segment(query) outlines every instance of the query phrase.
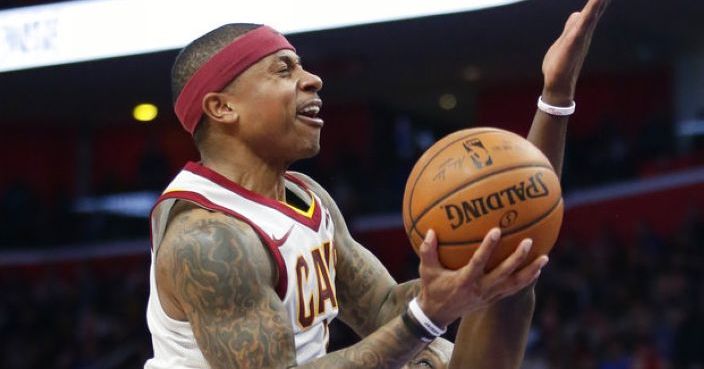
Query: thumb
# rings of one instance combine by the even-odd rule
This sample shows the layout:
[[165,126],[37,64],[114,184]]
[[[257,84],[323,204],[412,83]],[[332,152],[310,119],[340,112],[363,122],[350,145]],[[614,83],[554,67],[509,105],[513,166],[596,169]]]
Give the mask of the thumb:
[[441,267],[439,260],[437,248],[437,238],[434,230],[430,229],[426,234],[424,240],[420,246],[419,251],[419,256],[421,261],[421,265],[427,267],[434,268]]

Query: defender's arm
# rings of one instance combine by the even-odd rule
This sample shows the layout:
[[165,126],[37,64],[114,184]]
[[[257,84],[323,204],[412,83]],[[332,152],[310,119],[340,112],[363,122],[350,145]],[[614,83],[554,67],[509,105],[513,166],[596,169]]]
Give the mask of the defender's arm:
[[[450,368],[518,368],[522,362],[535,304],[535,293],[532,285],[518,293],[481,310],[476,311],[463,317],[456,340],[456,347],[460,348],[453,353]],[[577,80],[588,51],[595,28],[610,0],[589,0],[581,12],[573,13],[568,19],[562,33],[549,49],[543,60],[544,87],[542,94],[543,101],[551,105],[561,107],[570,106],[574,98]],[[544,152],[559,176],[562,170],[568,117],[551,115],[538,109],[527,138]]]
[[[542,96],[543,101],[553,106],[564,107],[570,106],[574,99],[577,81],[589,49],[594,32],[598,22],[611,0],[590,0],[580,12],[572,13],[566,22],[563,32],[548,50],[543,60],[542,69],[544,80]],[[561,173],[564,154],[568,116],[555,116],[537,109],[528,137],[530,141],[543,151],[553,166],[559,177]]]

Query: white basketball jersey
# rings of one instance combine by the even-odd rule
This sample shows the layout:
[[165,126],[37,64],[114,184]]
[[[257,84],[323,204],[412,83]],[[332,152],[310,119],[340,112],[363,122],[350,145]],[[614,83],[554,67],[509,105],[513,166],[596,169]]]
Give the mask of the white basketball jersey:
[[[334,226],[329,212],[322,204],[319,198],[295,177],[286,174],[286,187],[310,203],[308,211],[304,212],[289,205],[251,192],[217,173],[197,163],[190,162],[171,182],[157,202],[151,214],[152,248],[152,261],[150,273],[150,293],[147,310],[147,320],[153,343],[154,357],[146,362],[145,369],[209,368],[195,340],[193,331],[189,322],[175,320],[166,315],[159,301],[155,280],[155,256],[162,241],[171,209],[177,200],[189,201],[203,208],[224,213],[247,223],[254,229],[277,263],[279,279],[276,291],[287,311],[294,336],[297,363],[302,364],[325,354],[329,336],[328,325],[338,313],[335,285],[336,252],[333,244]],[[259,243],[250,247],[263,247]]]

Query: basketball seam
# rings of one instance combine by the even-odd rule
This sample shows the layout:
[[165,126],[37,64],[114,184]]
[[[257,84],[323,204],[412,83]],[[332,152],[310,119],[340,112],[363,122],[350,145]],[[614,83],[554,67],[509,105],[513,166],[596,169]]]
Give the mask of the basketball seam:
[[[427,167],[437,155],[438,155],[445,149],[449,146],[457,142],[480,134],[493,131],[496,132],[501,132],[501,130],[495,128],[487,127],[477,132],[473,132],[467,135],[452,141],[448,143],[437,151],[434,155],[430,157],[428,161],[423,166],[420,170],[416,177],[410,192],[408,200],[408,213],[411,220],[411,229],[414,229],[416,223],[413,219],[412,214],[411,204],[413,203],[413,199],[416,186],[422,175]],[[410,232],[406,234],[410,236]]]
[[[417,215],[414,220],[411,216],[411,232],[415,229],[418,222],[423,216],[439,203],[451,196],[461,189],[492,176],[517,169],[528,168],[542,168],[552,170],[552,167],[534,163],[529,163],[505,168],[497,171],[491,172],[479,177],[463,183],[457,186],[453,189],[449,191],[442,197],[437,199]],[[409,216],[411,215],[409,208]]]
[[[502,237],[511,235],[524,230],[536,224],[547,217],[556,210],[559,204],[564,201],[561,196],[550,208],[544,215],[524,225],[509,232],[504,233],[502,230]],[[482,242],[483,238],[481,239],[464,241],[450,242],[446,242],[438,243],[438,247],[444,246],[457,247],[468,244],[474,243],[478,243]],[[420,235],[420,233],[414,226],[413,230]]]

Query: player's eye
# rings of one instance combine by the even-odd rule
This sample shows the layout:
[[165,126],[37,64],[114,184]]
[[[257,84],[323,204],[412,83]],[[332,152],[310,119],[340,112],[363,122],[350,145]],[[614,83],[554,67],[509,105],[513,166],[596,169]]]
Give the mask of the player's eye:
[[277,69],[278,73],[286,73],[290,72],[291,68],[288,64],[283,64]]
[[420,359],[415,362],[414,363],[414,367],[421,368],[433,368],[433,366],[429,360],[425,359]]

